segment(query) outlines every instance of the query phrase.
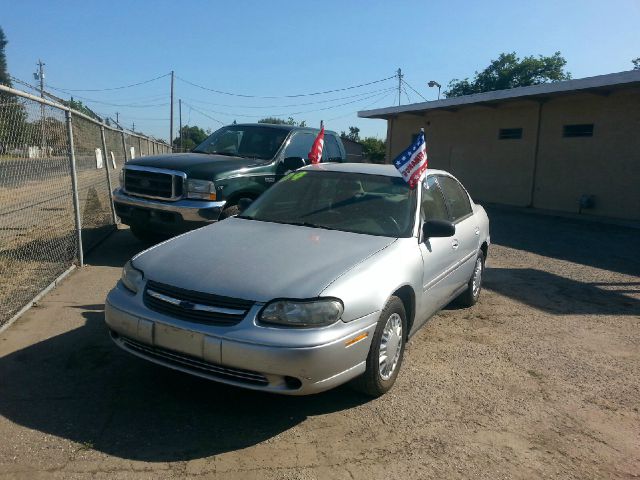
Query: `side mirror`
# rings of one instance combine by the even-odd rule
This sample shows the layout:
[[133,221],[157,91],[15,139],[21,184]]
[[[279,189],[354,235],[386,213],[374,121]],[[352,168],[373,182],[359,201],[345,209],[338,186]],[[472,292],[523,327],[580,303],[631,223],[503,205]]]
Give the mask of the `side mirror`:
[[429,220],[423,224],[422,231],[423,235],[423,239],[429,238],[440,237],[450,237],[455,235],[455,225],[451,222],[443,220]]
[[296,170],[305,166],[306,164],[305,160],[301,157],[288,157],[284,159],[283,164],[285,170]]
[[240,212],[241,212],[245,211],[252,203],[254,199],[248,198],[240,198],[238,201],[238,207]]

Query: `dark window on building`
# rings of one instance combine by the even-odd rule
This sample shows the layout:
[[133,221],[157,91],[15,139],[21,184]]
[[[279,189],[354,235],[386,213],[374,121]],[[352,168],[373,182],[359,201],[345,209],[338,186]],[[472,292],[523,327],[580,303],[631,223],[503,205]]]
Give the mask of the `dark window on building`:
[[563,137],[592,137],[594,124],[578,124],[576,125],[563,125]]
[[501,140],[510,139],[521,139],[523,130],[522,128],[505,128],[499,130],[499,137],[497,137]]

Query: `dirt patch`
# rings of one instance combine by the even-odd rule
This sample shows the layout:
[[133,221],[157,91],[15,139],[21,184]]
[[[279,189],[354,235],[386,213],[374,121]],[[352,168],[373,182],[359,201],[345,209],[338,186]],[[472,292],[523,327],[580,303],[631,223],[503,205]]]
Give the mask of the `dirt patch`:
[[[471,309],[446,309],[431,320],[410,342],[398,382],[390,393],[372,402],[344,387],[313,397],[292,398],[266,395],[217,385],[148,364],[113,348],[104,327],[102,305],[106,292],[117,280],[120,265],[141,246],[124,230],[97,249],[87,268],[75,274],[33,311],[0,336],[0,438],[11,439],[0,444],[0,478],[139,478],[306,479],[585,478],[630,479],[640,476],[640,310],[637,230],[615,230],[557,219],[491,211],[493,232],[485,287],[478,305]],[[543,244],[547,231],[553,232],[553,248]],[[529,242],[529,236],[538,238],[542,245]],[[597,249],[608,238],[608,250]]]

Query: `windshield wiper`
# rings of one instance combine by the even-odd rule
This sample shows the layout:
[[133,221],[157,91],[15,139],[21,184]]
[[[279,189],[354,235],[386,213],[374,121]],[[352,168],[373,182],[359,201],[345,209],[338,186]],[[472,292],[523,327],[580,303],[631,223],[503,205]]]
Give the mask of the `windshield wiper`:
[[236,215],[235,218],[239,218],[244,219],[254,220],[254,218],[250,216],[242,215]]
[[313,228],[317,228],[329,230],[338,230],[335,228],[323,225],[316,224],[308,222],[278,222],[281,223],[298,226],[303,226]]

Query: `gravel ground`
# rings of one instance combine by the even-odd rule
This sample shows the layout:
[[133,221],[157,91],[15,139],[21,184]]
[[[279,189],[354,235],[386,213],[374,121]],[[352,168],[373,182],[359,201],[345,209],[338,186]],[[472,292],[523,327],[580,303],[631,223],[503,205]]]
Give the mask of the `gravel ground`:
[[119,276],[119,267],[140,247],[126,229],[117,232],[88,258],[90,266],[78,271],[0,337],[0,478],[147,478],[296,479],[591,478],[639,478],[640,469],[640,231],[528,214],[491,210],[493,242],[480,303],[471,309],[448,308],[436,316],[411,340],[396,387],[381,399],[367,400],[345,387],[311,397],[280,397],[221,386],[146,363],[116,349],[109,341],[103,322],[103,298]]

